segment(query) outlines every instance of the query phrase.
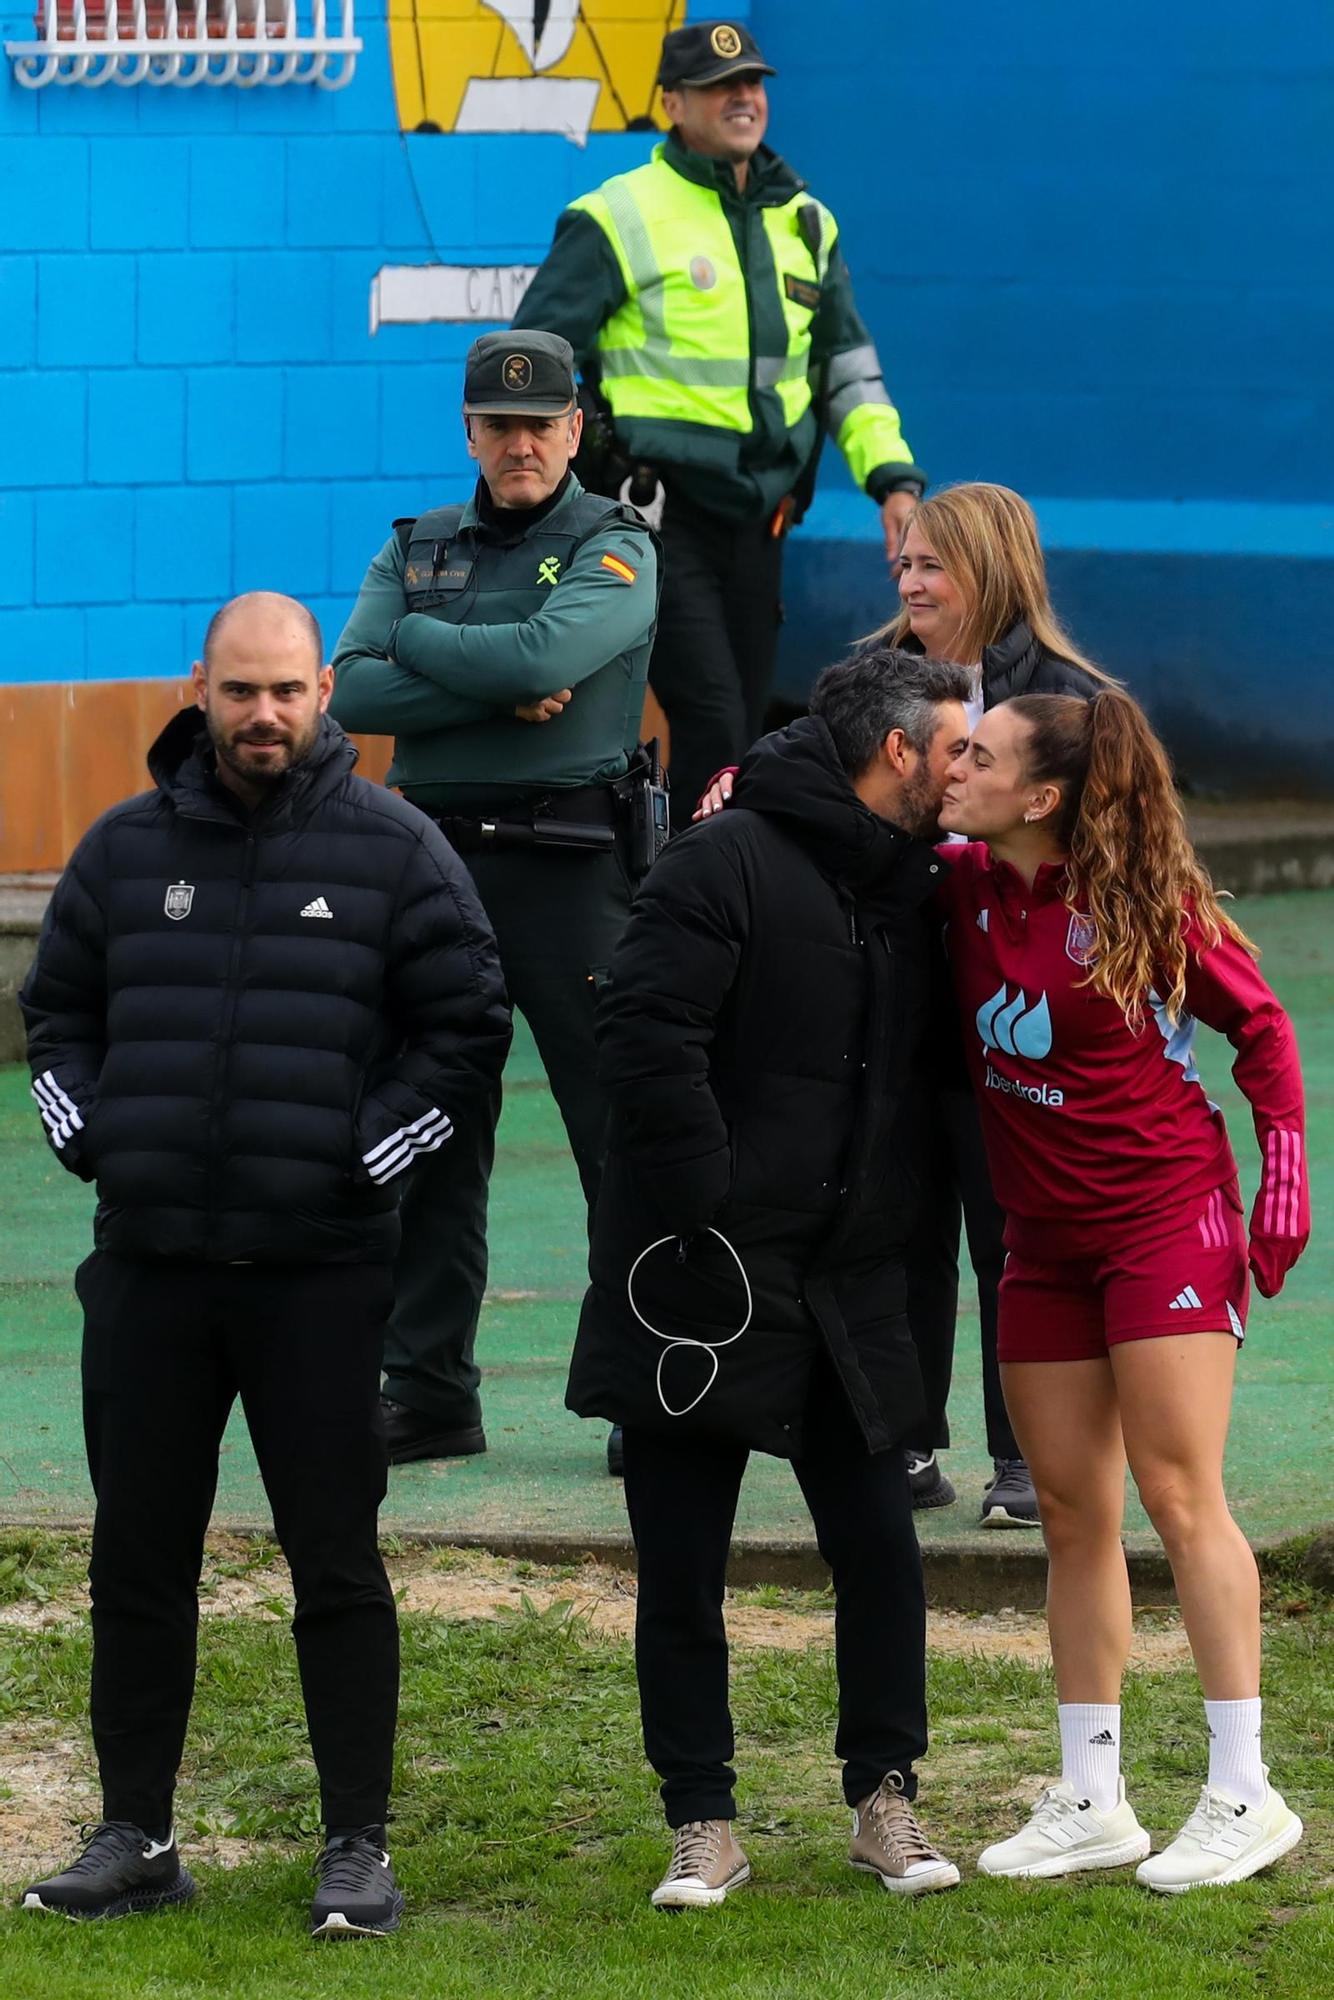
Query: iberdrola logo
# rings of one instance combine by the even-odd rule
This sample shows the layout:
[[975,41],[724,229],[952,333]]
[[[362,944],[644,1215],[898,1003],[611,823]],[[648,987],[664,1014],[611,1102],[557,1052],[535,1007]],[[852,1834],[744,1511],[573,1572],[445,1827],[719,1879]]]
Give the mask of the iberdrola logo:
[[1052,1027],[1045,990],[1031,1006],[1023,989],[1013,999],[1004,983],[995,995],[985,1002],[976,1015],[976,1025],[984,1047],[1040,1062],[1052,1048]]

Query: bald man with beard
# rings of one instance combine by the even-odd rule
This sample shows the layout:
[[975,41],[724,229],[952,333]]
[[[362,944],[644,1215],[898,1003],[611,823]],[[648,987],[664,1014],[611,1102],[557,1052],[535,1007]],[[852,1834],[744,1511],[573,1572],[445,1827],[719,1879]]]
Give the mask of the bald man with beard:
[[54,894],[22,998],[36,1101],[56,1159],[98,1191],[93,1250],[75,1276],[82,1311],[84,1424],[96,1509],[90,1570],[93,1638],[91,1720],[103,1791],[103,1818],[70,1868],[27,1889],[24,1906],[73,1918],[108,1917],[187,1901],[195,1892],[172,1833],[172,1801],[193,1690],[198,1581],[224,1425],[239,1395],[295,1591],[293,1629],[325,1830],[309,1927],[315,1936],[393,1931],[403,1906],[384,1845],[398,1690],[397,1614],[375,1537],[387,1466],[378,1395],[403,1175],[485,1112],[507,1051],[511,1024],[492,932],[464,868],[435,826],[402,799],[354,775],[355,749],[326,712],[332,683],[316,619],[294,599],[252,592],[216,614],[193,672],[195,706],[174,716],[148,753],[154,788],[111,809],[82,838]]

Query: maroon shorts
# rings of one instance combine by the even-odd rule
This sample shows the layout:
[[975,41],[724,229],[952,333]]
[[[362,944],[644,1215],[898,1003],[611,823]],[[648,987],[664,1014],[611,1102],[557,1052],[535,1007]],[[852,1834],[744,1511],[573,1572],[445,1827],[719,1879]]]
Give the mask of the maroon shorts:
[[1048,1362],[1103,1358],[1111,1344],[1192,1332],[1232,1331],[1239,1344],[1244,1337],[1249,1291],[1247,1243],[1236,1181],[1213,1191],[1200,1210],[1146,1226],[1139,1238],[1120,1241],[1116,1247],[1067,1259],[1037,1259],[1013,1252],[1008,1255],[999,1291],[998,1357],[1001,1362]]

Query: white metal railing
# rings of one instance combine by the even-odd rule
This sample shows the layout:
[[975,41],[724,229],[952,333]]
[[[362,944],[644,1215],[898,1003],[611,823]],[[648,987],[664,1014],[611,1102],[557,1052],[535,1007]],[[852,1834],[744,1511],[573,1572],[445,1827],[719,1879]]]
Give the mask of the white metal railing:
[[[5,43],[19,85],[32,90],[50,85],[100,87],[106,84],[195,87],[313,84],[329,91],[351,83],[363,42],[354,35],[354,0],[310,0],[310,33],[301,34],[295,0],[190,0],[179,6],[175,0],[42,0],[34,41]],[[340,33],[328,33],[327,12],[337,15]]]

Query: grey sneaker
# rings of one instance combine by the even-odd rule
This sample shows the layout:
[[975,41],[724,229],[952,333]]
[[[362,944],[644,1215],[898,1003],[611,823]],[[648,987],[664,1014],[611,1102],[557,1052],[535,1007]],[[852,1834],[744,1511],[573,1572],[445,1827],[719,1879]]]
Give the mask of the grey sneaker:
[[912,1506],[915,1511],[939,1508],[953,1504],[956,1498],[955,1488],[940,1467],[934,1450],[927,1451],[907,1446],[905,1453]]
[[959,1869],[932,1845],[919,1824],[911,1803],[903,1796],[901,1776],[896,1772],[889,1772],[878,1789],[854,1808],[849,1861],[854,1868],[878,1875],[884,1888],[894,1894],[912,1895],[947,1889],[959,1885]]
[[981,1525],[994,1528],[1023,1527],[1040,1527],[1038,1501],[1029,1470],[1024,1460],[995,1458],[993,1477],[984,1488],[981,1515]]
[[672,1859],[665,1876],[650,1896],[653,1907],[671,1910],[690,1907],[707,1907],[721,1903],[730,1892],[750,1879],[749,1862],[735,1839],[731,1820],[716,1819],[688,1822],[675,1831]]
[[23,1909],[55,1913],[72,1920],[106,1919],[187,1902],[195,1893],[194,1880],[181,1865],[173,1834],[169,1832],[165,1841],[154,1841],[132,1822],[105,1822],[82,1829],[86,1843],[82,1854],[62,1872],[30,1886],[22,1896]]

